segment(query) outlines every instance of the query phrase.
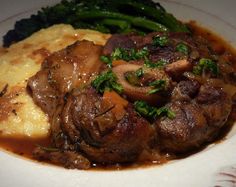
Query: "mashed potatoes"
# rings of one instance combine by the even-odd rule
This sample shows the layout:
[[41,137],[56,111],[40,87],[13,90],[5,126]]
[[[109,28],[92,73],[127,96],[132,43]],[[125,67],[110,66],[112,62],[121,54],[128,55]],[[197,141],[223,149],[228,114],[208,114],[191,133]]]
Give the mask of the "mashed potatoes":
[[34,75],[40,68],[41,64],[45,58],[51,53],[62,49],[78,40],[87,40],[92,41],[96,44],[104,45],[106,41],[111,35],[102,34],[96,31],[86,30],[76,30],[68,25],[61,24],[50,27],[50,28],[41,30],[30,37],[20,42],[13,45],[7,49],[3,49],[0,54],[0,128],[0,136],[18,136],[41,137],[47,136],[49,131],[50,125],[49,125],[47,116],[43,113],[39,107],[34,104],[32,99],[28,94],[26,90],[26,86],[28,78]]

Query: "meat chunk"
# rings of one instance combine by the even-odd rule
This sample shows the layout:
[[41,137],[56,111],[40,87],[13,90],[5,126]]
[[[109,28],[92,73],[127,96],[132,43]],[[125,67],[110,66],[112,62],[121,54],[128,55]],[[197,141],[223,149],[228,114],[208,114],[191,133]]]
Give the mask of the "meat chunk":
[[103,52],[104,55],[111,55],[111,54],[114,50],[116,48],[121,48],[128,49],[135,48],[135,44],[134,41],[132,41],[127,35],[123,35],[115,34],[110,38],[109,39],[104,47]]
[[[195,148],[199,147],[203,144],[211,141],[217,136],[219,131],[226,121],[230,113],[232,105],[232,102],[229,96],[219,88],[210,87],[209,85],[202,85],[195,99],[191,100],[186,99],[186,95],[184,95],[184,101],[182,95],[175,97],[178,101],[173,101],[166,105],[177,115],[174,119],[164,118],[159,119],[156,124],[157,130],[159,137],[160,144],[162,148],[174,152],[186,152]],[[185,90],[187,92],[188,96],[192,94]]]
[[[75,93],[71,96],[73,101],[67,110],[71,111],[67,115],[63,115],[63,127],[74,143],[78,145],[79,149],[92,161],[102,163],[130,162],[135,160],[143,150],[148,147],[149,142],[154,138],[154,131],[151,125],[147,121],[136,114],[132,106],[130,105],[126,108],[126,112],[122,119],[117,120],[112,112],[103,105],[102,98],[92,89],[87,89],[79,93]],[[75,139],[76,135],[79,139]]]
[[161,61],[166,62],[167,64],[167,65],[177,61],[182,58],[184,58],[183,54],[180,53],[175,51],[174,48],[175,47],[168,46],[160,48],[161,47],[150,46],[149,44],[149,50],[151,51],[150,53],[150,57],[149,57],[151,61],[155,63]]
[[177,101],[189,101],[197,95],[200,87],[200,84],[196,81],[182,81],[177,84],[172,92],[172,94],[171,99]]
[[178,102],[174,102],[166,106],[168,106],[175,114],[175,119],[163,118],[157,122],[157,131],[161,148],[173,152],[185,152],[192,149],[199,147],[202,143],[206,141],[208,137],[206,134],[208,126],[207,127],[207,122],[200,107],[198,105],[194,104]]
[[137,48],[139,49],[149,45],[152,44],[153,38],[155,36],[160,35],[160,36],[164,34],[161,32],[152,32],[154,33],[150,33],[144,36],[134,34],[130,34],[129,37],[136,45]]
[[102,51],[102,47],[94,44],[88,41],[81,41],[83,42],[78,42],[58,52],[54,53],[46,59],[42,65],[42,69],[35,75],[29,79],[27,87],[31,94],[36,104],[40,106],[44,112],[52,116],[56,109],[59,104],[63,103],[64,95],[69,92],[74,88],[84,86],[89,83],[91,79],[101,71],[103,64],[99,59]]
[[[115,34],[109,39],[104,47],[103,54],[107,56],[111,55],[115,48],[134,49],[139,50],[144,48],[144,47],[148,49],[149,53],[149,58],[153,63],[157,62],[161,60],[171,64],[173,62],[186,58],[186,55],[180,52],[176,51],[176,46],[180,43],[184,43],[189,46],[190,50],[189,51],[192,49],[196,50],[196,46],[194,42],[190,36],[188,34],[184,33],[178,33],[180,34],[174,33],[168,34],[161,32],[154,32],[148,34],[144,36],[142,36],[135,34],[123,35],[119,34]],[[153,41],[154,37],[167,37],[168,41],[166,45],[162,46],[155,45]],[[190,61],[191,63],[191,59],[189,59]]]
[[34,101],[43,111],[49,115],[49,117],[52,117],[56,109],[59,97],[58,92],[57,93],[55,89],[53,89],[49,83],[48,79],[49,71],[47,70],[42,70],[44,71],[39,71],[38,73],[28,80],[28,82],[27,87]]
[[96,45],[92,42],[86,41],[77,42],[63,50],[60,51],[53,54],[46,59],[42,65],[43,69],[49,69],[49,80],[52,85],[58,89],[61,93],[65,93],[71,91],[75,87],[79,87],[89,83],[92,78],[99,73],[102,68],[104,64],[100,61],[100,57],[102,50],[102,46]]
[[224,92],[221,88],[215,88],[208,85],[203,85],[200,89],[200,91],[196,99],[196,102],[200,105],[203,110],[209,125],[210,126],[217,129],[221,128],[225,123],[228,118],[229,115],[232,107],[232,100],[229,95]]

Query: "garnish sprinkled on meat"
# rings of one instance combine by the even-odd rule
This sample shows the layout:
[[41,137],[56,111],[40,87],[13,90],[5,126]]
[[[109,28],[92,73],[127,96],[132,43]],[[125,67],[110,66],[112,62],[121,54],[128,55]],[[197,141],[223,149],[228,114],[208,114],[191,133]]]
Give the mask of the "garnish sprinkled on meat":
[[[224,66],[215,57],[217,53],[204,46],[200,39],[187,33],[163,33],[155,32],[143,36],[132,34],[115,34],[108,40],[105,46],[96,45],[88,41],[77,42],[66,48],[47,57],[42,65],[41,70],[28,80],[28,89],[34,101],[50,117],[52,149],[38,147],[34,152],[35,157],[41,160],[49,160],[54,163],[60,164],[68,168],[88,169],[96,164],[107,165],[140,162],[155,162],[159,161],[168,154],[186,153],[199,148],[215,139],[226,122],[232,109],[234,92],[232,81],[228,74],[223,71]],[[232,66],[227,66],[226,70],[232,74],[233,70]]]

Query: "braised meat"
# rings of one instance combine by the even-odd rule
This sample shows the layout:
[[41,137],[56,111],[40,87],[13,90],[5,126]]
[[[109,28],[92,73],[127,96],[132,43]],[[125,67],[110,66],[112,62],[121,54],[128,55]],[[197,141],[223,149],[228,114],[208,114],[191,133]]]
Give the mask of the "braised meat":
[[208,136],[206,134],[207,130],[207,123],[205,118],[199,106],[195,104],[186,103],[178,102],[173,102],[167,105],[176,114],[175,119],[163,118],[156,122],[156,126],[159,137],[160,144],[161,148],[173,152],[183,152],[197,147],[207,140]]
[[40,106],[43,111],[49,115],[49,117],[53,116],[54,112],[55,112],[57,105],[58,98],[59,96],[57,91],[51,87],[51,86],[48,79],[49,73],[49,71],[47,70],[44,70],[40,71],[32,78],[28,80],[28,89],[35,103],[39,106]]
[[51,136],[53,151],[38,147],[34,153],[35,157],[42,160],[47,160],[70,168],[87,169],[96,164],[105,165],[109,164],[143,162],[158,162],[168,153],[174,154],[179,153],[185,153],[199,148],[207,143],[214,141],[222,128],[226,123],[232,109],[233,100],[236,90],[232,80],[234,71],[231,66],[223,65],[222,58],[216,59],[216,52],[208,46],[206,41],[186,33],[151,33],[145,36],[132,34],[124,35],[113,35],[107,42],[105,46],[96,45],[88,41],[77,42],[63,50],[57,52],[46,58],[40,71],[28,81],[28,89],[34,101],[49,117],[51,125]]
[[[175,119],[163,118],[156,122],[157,133],[159,134],[160,146],[164,149],[174,152],[185,152],[201,146],[204,142],[208,142],[213,140],[217,135],[222,126],[224,125],[231,111],[232,101],[228,95],[220,89],[211,87],[208,85],[202,85],[198,92],[197,96],[191,99],[190,99],[196,93],[194,89],[200,88],[193,82],[186,82],[180,82],[178,86],[180,90],[172,99],[168,106],[176,114]],[[192,87],[192,89],[187,89]],[[185,83],[185,87],[183,86]]]
[[[196,54],[194,57],[190,55],[190,56],[187,55],[189,51],[189,53],[194,52],[198,53],[197,49],[197,45],[196,43],[190,35],[186,33],[170,33],[154,32],[156,33],[152,33],[145,35],[147,36],[132,35],[128,35],[124,37],[123,35],[117,35],[119,34],[114,35],[108,40],[106,45],[104,47],[103,54],[106,55],[112,54],[113,50],[117,48],[122,48],[127,49],[134,48],[141,49],[145,47],[147,47],[149,51],[150,55],[150,59],[154,62],[156,62],[160,60],[163,60],[167,62],[167,63],[171,63],[181,59],[186,59],[184,58],[189,57],[190,61],[196,60],[195,59]],[[181,48],[182,43],[183,44],[187,45],[190,49],[182,54],[181,50],[176,49],[179,43]]]
[[214,88],[208,85],[204,85],[200,88],[200,92],[196,98],[196,102],[200,105],[203,110],[207,120],[210,126],[217,128],[221,127],[226,121],[231,110],[232,104],[232,98],[228,95],[220,88]]
[[172,100],[187,101],[191,101],[191,99],[195,97],[198,93],[200,88],[200,84],[196,81],[186,80],[184,81],[180,81],[175,87],[172,92]]
[[103,53],[104,55],[108,55],[112,53],[115,49],[115,48],[119,48],[130,49],[136,47],[135,43],[136,42],[132,40],[129,36],[125,35],[114,34],[107,42],[105,46],[104,45]]
[[[57,52],[46,58],[42,65],[41,69],[35,76],[28,80],[28,89],[32,96],[36,104],[40,106],[49,116],[53,116],[58,104],[62,102],[63,104],[63,99],[66,93],[71,91],[73,88],[82,87],[90,82],[92,78],[98,74],[102,68],[104,64],[100,60],[100,55],[102,50],[102,46],[95,45],[91,42],[87,41],[83,41],[81,42],[77,42],[71,46],[68,47],[64,50]],[[93,53],[90,52],[93,51]]]
[[90,88],[71,95],[65,107],[62,119],[64,123],[63,123],[62,127],[69,136],[73,143],[79,143],[78,147],[90,160],[101,163],[110,163],[134,161],[143,149],[148,148],[148,144],[154,137],[154,129],[147,121],[136,113],[132,105],[128,105],[125,110],[124,116],[118,120],[111,109],[111,106],[103,101],[101,96],[100,96],[92,89]]

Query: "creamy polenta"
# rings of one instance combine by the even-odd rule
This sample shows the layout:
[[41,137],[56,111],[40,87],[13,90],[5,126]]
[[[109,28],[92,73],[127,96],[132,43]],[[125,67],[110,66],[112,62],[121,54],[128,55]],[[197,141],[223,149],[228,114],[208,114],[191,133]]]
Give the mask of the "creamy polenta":
[[36,105],[34,103],[32,99],[27,92],[26,87],[28,78],[29,78],[39,71],[44,58],[54,52],[64,48],[78,40],[87,40],[92,41],[96,44],[104,45],[110,35],[105,34],[95,31],[79,29],[75,30],[72,26],[61,24],[59,25],[55,25],[49,28],[41,30],[24,40],[18,43],[12,45],[6,49],[2,49],[0,53],[0,128],[0,136],[17,137],[26,137],[38,138],[47,136],[49,133],[50,125],[48,121],[48,118],[44,112]]

